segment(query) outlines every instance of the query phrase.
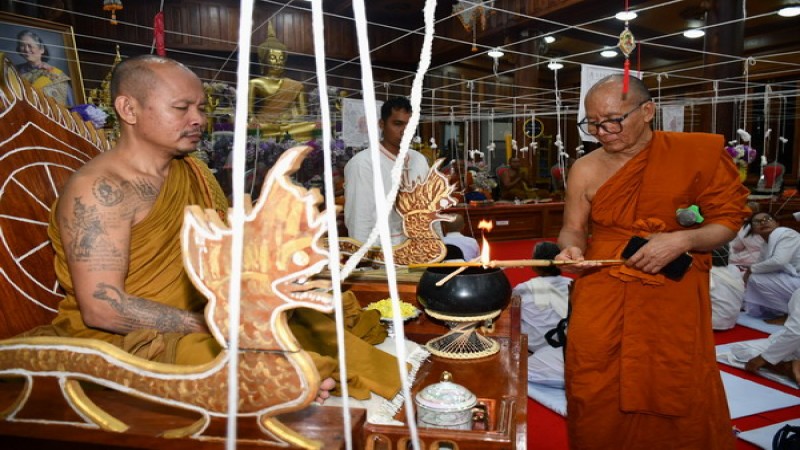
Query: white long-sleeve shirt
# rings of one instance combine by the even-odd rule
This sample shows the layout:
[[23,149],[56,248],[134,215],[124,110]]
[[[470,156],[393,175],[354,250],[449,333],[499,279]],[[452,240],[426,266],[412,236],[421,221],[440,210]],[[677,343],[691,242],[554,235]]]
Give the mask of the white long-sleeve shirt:
[[759,262],[750,267],[751,273],[785,272],[795,276],[800,275],[800,233],[785,227],[778,227],[770,233],[768,240],[762,252]]
[[[377,221],[377,214],[374,194],[371,155],[370,150],[363,150],[354,156],[347,164],[344,170],[345,206],[344,211],[345,223],[349,236],[364,243],[368,238]],[[422,181],[427,175],[429,168],[426,158],[420,153],[409,149],[404,167],[404,174],[409,181]],[[380,145],[380,166],[384,184],[383,197],[391,190],[391,170],[397,157]],[[402,217],[393,209],[390,214],[389,225],[393,246],[402,243],[405,239],[402,228]]]

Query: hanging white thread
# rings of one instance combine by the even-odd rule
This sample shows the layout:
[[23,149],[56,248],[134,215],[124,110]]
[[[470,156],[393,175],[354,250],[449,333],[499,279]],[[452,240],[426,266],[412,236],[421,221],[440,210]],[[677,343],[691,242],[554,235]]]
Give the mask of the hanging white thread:
[[[401,141],[400,150],[392,170],[392,188],[384,200],[381,195],[383,183],[380,168],[379,154],[376,124],[372,120],[367,123],[371,142],[373,179],[376,194],[375,198],[381,242],[394,319],[395,341],[396,353],[402,386],[407,423],[414,450],[420,450],[414,407],[411,396],[406,363],[405,339],[397,285],[397,280],[388,221],[389,213],[394,206],[404,165],[412,135],[419,121],[423,78],[430,65],[434,26],[434,15],[436,0],[426,0],[423,12],[425,24],[425,31],[418,69],[411,88],[412,116]],[[366,111],[376,111],[371,60],[368,41],[367,23],[364,0],[355,0],[353,6],[365,93],[364,97]],[[377,230],[373,229],[368,240],[356,254],[348,260],[345,269],[351,271],[358,261],[349,266],[356,256],[360,259],[369,248]]]
[[[339,249],[339,241],[332,170],[333,164],[331,153],[332,145],[331,126],[331,115],[328,95],[320,95],[320,107],[322,118],[322,135],[323,141],[325,197],[326,205],[326,217],[329,247],[333,249]],[[316,69],[317,75],[319,92],[328,92],[325,58],[324,20],[322,6],[322,0],[313,0],[312,7],[312,19]],[[333,300],[335,315],[337,342],[341,343],[345,341],[341,291],[341,277],[338,251],[329,251],[328,255],[329,259],[328,266],[330,272],[333,291]],[[347,450],[351,450],[353,446],[352,442],[349,391],[348,383],[341,383],[343,430]],[[340,380],[348,380],[346,365],[346,350],[344,346],[340,346],[338,355]]]
[[[232,233],[231,258],[231,270],[229,284],[229,289],[228,376],[226,435],[226,450],[236,450],[239,395],[238,371],[241,283],[242,279],[245,211],[244,205],[246,144],[247,136],[247,90],[238,88],[236,96],[233,154],[233,175],[232,179],[233,195],[233,204],[230,210],[230,221]],[[237,70],[237,86],[248,86],[249,79],[251,35],[254,0],[241,2],[239,22],[241,30],[249,30],[239,34],[238,47],[240,49]]]
[[712,118],[711,122],[712,122],[711,132],[716,134],[717,126],[717,105],[719,93],[719,85],[718,80],[713,80],[713,89],[714,93],[711,104]]

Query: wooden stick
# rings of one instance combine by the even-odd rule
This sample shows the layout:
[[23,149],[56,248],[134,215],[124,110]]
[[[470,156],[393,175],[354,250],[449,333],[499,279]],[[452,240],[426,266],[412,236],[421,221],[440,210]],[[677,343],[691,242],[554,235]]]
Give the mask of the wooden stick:
[[[448,281],[468,268],[468,266],[461,266],[440,280],[435,283],[435,286],[440,287],[444,285]],[[480,259],[476,258],[468,262],[476,262]]]
[[526,259],[524,260],[493,260],[486,264],[472,261],[466,262],[452,262],[413,264],[408,265],[408,269],[423,268],[444,268],[451,267],[455,268],[480,267],[488,268],[509,267],[539,267],[563,265],[570,265],[584,263],[596,263],[602,265],[614,265],[623,264],[624,260],[618,259],[571,261],[573,260],[546,260]]

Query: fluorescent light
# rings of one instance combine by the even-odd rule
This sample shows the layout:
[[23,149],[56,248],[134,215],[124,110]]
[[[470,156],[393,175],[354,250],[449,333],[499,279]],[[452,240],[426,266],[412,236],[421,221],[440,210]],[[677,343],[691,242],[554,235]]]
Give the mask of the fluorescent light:
[[556,38],[552,36],[548,35],[543,38],[545,42],[546,43],[550,44],[554,42],[555,42]]
[[637,13],[633,11],[622,11],[617,13],[616,12],[615,18],[621,21],[628,21],[633,20],[638,17]]
[[783,17],[794,17],[800,15],[800,6],[788,6],[783,8],[782,8],[778,11],[778,15],[782,16]]
[[609,50],[604,50],[599,54],[603,57],[608,58],[612,58],[616,56],[617,56],[618,53],[616,51],[608,49]]
[[691,39],[703,37],[706,33],[701,29],[693,28],[687,30],[683,32],[683,36]]
[[547,67],[551,70],[555,71],[556,70],[562,69],[564,66],[562,63],[556,60],[552,60],[548,63]]
[[499,48],[495,48],[487,52],[487,56],[494,58],[499,58],[503,56],[505,54]]

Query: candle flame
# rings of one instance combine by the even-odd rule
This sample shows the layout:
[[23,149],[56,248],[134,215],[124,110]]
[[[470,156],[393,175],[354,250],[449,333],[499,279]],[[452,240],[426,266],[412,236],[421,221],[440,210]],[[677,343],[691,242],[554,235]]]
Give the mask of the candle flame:
[[480,258],[480,262],[484,267],[488,265],[491,261],[490,256],[490,250],[488,242],[484,234],[491,231],[493,227],[493,222],[489,220],[479,220],[478,228],[484,231],[482,238],[482,248]]

